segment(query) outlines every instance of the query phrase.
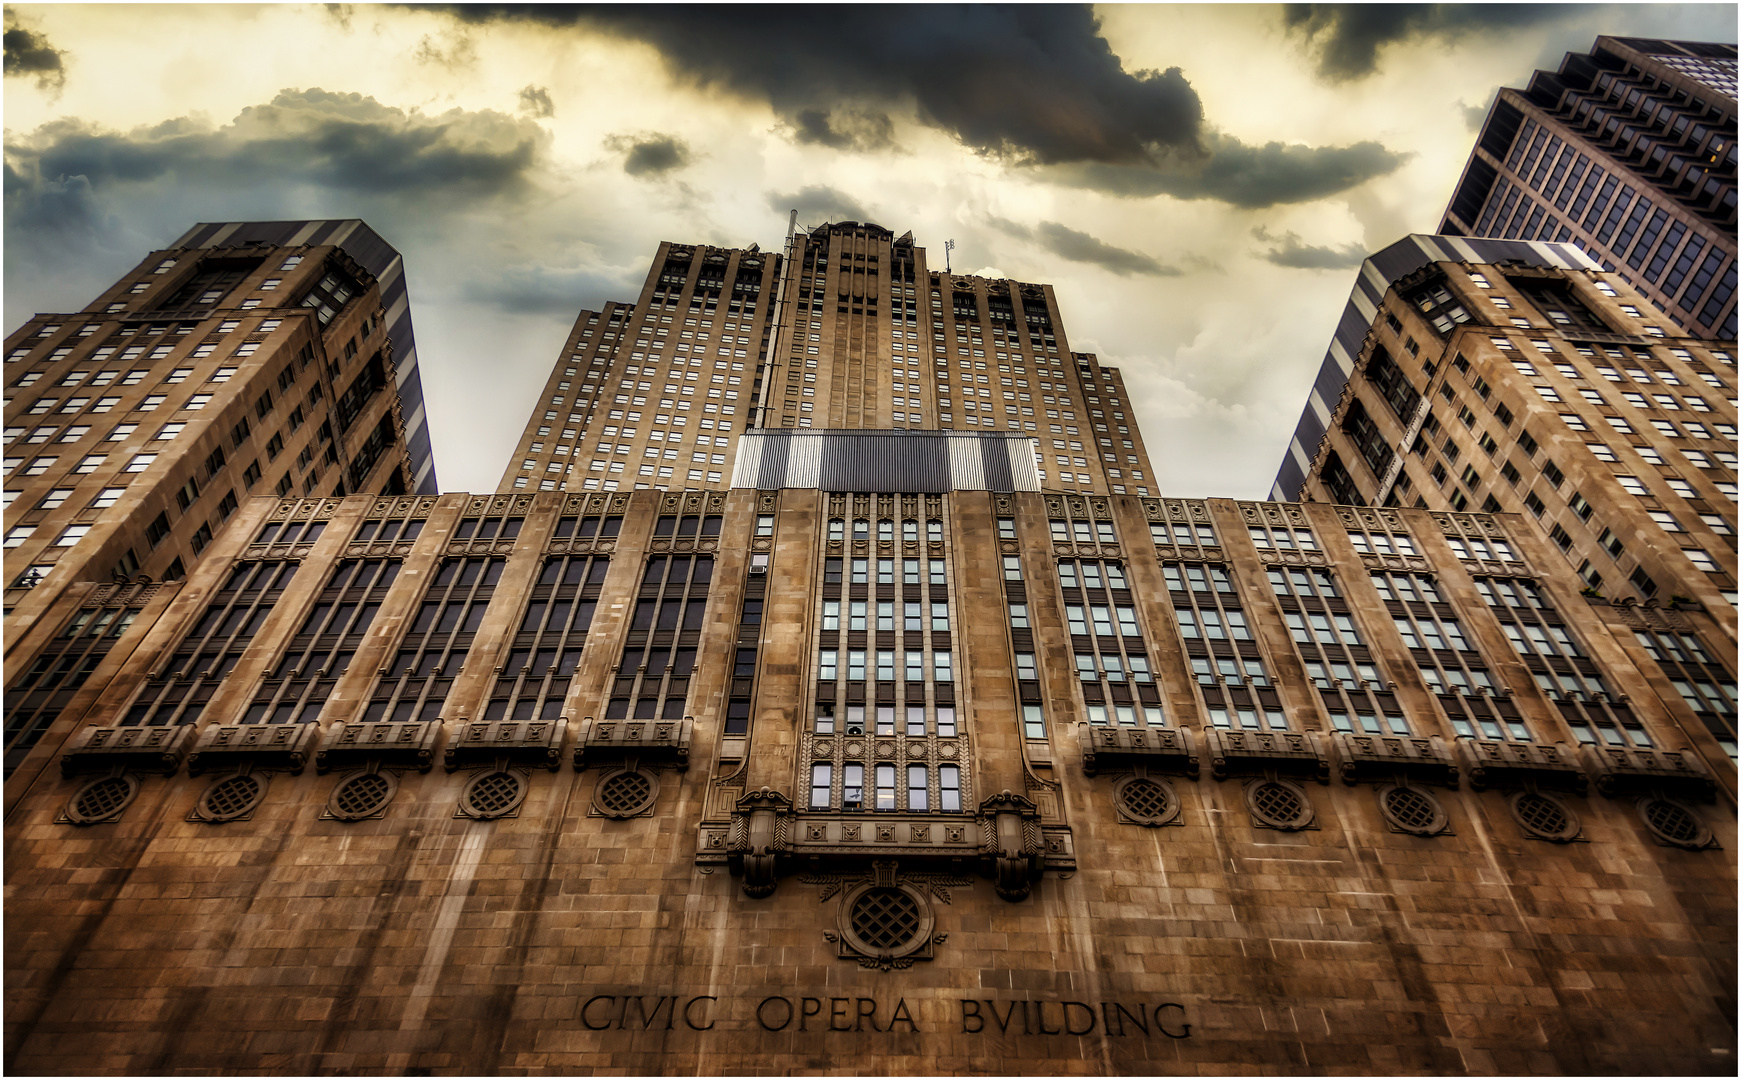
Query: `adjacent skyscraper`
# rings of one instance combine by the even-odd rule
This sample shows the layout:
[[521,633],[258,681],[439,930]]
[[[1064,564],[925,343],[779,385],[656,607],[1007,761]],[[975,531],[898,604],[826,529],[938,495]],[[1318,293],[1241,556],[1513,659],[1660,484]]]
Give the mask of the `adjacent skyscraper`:
[[1587,54],[1567,54],[1558,72],[1537,71],[1526,90],[1502,88],[1442,220],[1441,234],[1573,243],[1638,291],[1690,336],[1733,341],[1736,336],[1736,122],[1737,54],[1735,45],[1603,36]]
[[[41,629],[37,621],[63,591],[82,580],[183,578],[249,495],[316,497],[435,490],[401,257],[360,220],[200,224],[170,247],[152,253],[79,312],[36,315],[5,341],[5,607],[8,668],[15,669]],[[8,710],[7,753],[39,732],[37,722]]]

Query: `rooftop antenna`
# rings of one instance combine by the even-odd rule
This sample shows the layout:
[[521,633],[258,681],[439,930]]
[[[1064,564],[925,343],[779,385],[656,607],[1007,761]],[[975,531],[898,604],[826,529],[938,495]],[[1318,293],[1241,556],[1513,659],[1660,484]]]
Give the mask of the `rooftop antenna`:
[[945,240],[946,269],[946,273],[952,273],[950,266],[950,253],[956,245],[956,242],[952,239]]

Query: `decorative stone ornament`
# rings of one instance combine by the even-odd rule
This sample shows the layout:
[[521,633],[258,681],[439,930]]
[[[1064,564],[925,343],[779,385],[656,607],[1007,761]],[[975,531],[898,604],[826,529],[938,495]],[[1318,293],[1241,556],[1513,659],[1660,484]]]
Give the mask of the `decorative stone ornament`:
[[1112,788],[1113,805],[1124,820],[1147,827],[1158,827],[1180,823],[1182,803],[1172,785],[1163,779],[1141,775],[1133,775],[1117,781]]
[[631,818],[649,812],[655,803],[659,792],[659,783],[656,771],[630,766],[611,771],[603,775],[595,785],[592,803],[595,812],[602,816],[619,819]]
[[459,810],[461,815],[480,820],[491,820],[513,814],[525,799],[529,786],[526,776],[518,770],[498,768],[479,772],[466,785],[459,800]]
[[267,775],[243,771],[217,777],[209,784],[196,803],[192,815],[193,819],[213,823],[221,823],[248,818],[265,797],[268,788]]
[[1314,819],[1314,811],[1308,796],[1301,786],[1289,780],[1274,778],[1253,783],[1246,791],[1247,803],[1255,824],[1285,831],[1295,831],[1309,827]]
[[821,901],[843,892],[837,915],[838,932],[824,932],[825,938],[836,945],[841,959],[856,959],[861,967],[885,970],[910,967],[915,961],[933,959],[935,946],[944,943],[948,935],[935,932],[935,919],[931,902],[933,898],[950,903],[950,887],[966,887],[972,883],[966,878],[932,873],[900,874],[896,860],[878,860],[871,863],[868,872],[857,876],[842,874],[804,874],[802,881],[821,886]]
[[1429,791],[1407,784],[1392,784],[1380,788],[1377,794],[1378,806],[1386,822],[1396,831],[1424,837],[1436,836],[1448,829],[1449,819],[1443,805]]
[[1508,802],[1511,813],[1527,836],[1557,843],[1568,843],[1578,838],[1581,828],[1577,815],[1558,796],[1536,791],[1521,791],[1511,796]]
[[396,793],[398,782],[396,774],[372,769],[349,773],[334,786],[326,806],[327,816],[340,821],[357,821],[381,815]]
[[777,863],[779,856],[790,853],[793,810],[791,800],[779,792],[765,786],[738,799],[733,811],[728,859],[733,868],[742,874],[744,893],[753,898],[762,898],[772,894],[776,886]]
[[991,861],[995,888],[1001,897],[1011,902],[1028,898],[1041,873],[1041,861],[1044,848],[1038,807],[1030,800],[1006,789],[980,803],[982,855]]
[[69,799],[64,814],[66,820],[74,824],[87,825],[116,820],[137,795],[140,785],[136,777],[122,772],[94,779],[77,789]]
[[1713,844],[1715,837],[1692,807],[1681,801],[1653,795],[1639,801],[1638,809],[1640,818],[1653,838],[1662,845],[1698,850]]

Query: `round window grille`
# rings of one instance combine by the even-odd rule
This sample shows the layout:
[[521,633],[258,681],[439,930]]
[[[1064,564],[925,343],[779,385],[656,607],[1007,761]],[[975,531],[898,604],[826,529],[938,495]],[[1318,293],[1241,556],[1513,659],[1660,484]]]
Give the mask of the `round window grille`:
[[380,812],[392,798],[395,791],[395,783],[389,776],[378,773],[357,773],[343,780],[334,789],[328,801],[328,811],[335,818],[347,821],[361,820]]
[[1575,839],[1579,831],[1579,825],[1575,814],[1555,796],[1534,792],[1523,792],[1512,797],[1511,804],[1512,813],[1521,826],[1531,835],[1556,842],[1565,842]]
[[249,774],[237,774],[218,779],[207,788],[197,804],[197,815],[208,822],[222,822],[234,820],[251,812],[264,797],[267,788],[264,780]]
[[1448,823],[1447,815],[1439,802],[1430,793],[1408,786],[1390,786],[1379,793],[1379,806],[1384,817],[1398,830],[1421,836],[1432,836],[1444,830]]
[[1678,802],[1662,798],[1648,798],[1640,806],[1641,817],[1653,835],[1665,844],[1693,849],[1702,848],[1710,842],[1710,832],[1699,817],[1688,807]]
[[1255,785],[1248,791],[1248,805],[1256,820],[1277,829],[1294,830],[1306,827],[1313,819],[1313,811],[1305,792],[1296,784],[1283,780],[1266,780]]
[[657,779],[653,774],[640,770],[620,769],[602,777],[595,788],[594,805],[598,812],[608,817],[627,818],[642,813],[651,807],[658,793]]
[[66,808],[66,817],[74,823],[87,824],[102,822],[115,817],[132,801],[138,790],[138,781],[129,775],[103,777],[92,781],[73,793]]
[[518,774],[506,771],[493,771],[480,774],[468,783],[462,795],[461,806],[467,815],[486,820],[500,817],[515,810],[525,798],[526,784]]
[[1163,781],[1148,777],[1130,777],[1119,783],[1114,790],[1115,804],[1122,815],[1136,823],[1150,827],[1168,824],[1178,817],[1181,809],[1180,801],[1170,785]]
[[850,921],[855,935],[874,952],[896,953],[915,942],[924,920],[916,899],[902,889],[879,887],[866,890],[851,904]]

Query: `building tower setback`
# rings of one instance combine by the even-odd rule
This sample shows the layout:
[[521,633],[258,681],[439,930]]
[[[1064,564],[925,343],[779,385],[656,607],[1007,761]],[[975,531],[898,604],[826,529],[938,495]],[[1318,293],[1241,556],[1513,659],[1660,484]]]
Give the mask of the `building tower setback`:
[[793,231],[786,256],[666,242],[658,246],[639,299],[579,315],[503,476],[499,490],[670,490],[717,485],[729,479],[743,431],[759,428],[1000,431],[1034,438],[1041,481],[1050,490],[1150,495],[1152,474],[1118,369],[1071,349],[1052,287],[930,271],[924,248],[875,224],[845,222]]

